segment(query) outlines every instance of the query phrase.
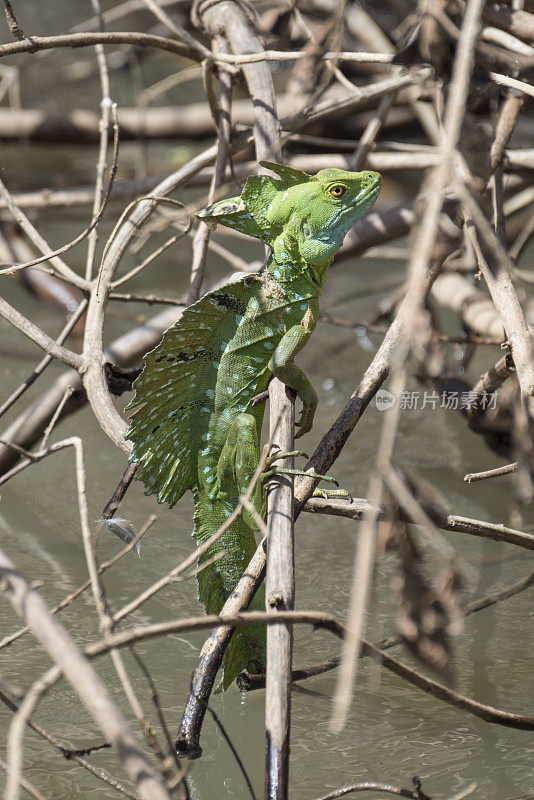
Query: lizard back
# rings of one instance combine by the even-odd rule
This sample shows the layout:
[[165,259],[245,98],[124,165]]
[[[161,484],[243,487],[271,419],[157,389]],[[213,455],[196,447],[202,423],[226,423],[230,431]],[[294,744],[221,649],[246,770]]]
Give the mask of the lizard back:
[[[273,351],[284,332],[284,312],[287,306],[283,290],[266,272],[261,275],[247,275],[205,295],[200,301],[185,309],[179,321],[166,331],[160,343],[146,355],[144,369],[134,383],[135,396],[128,408],[134,408],[128,437],[134,444],[131,461],[139,461],[138,477],[145,483],[145,494],[155,493],[159,502],[167,502],[171,508],[186,491],[214,478],[214,468],[234,415],[248,409],[252,397],[267,386],[270,374],[267,366]],[[212,473],[199,477],[199,462],[203,453],[208,455]]]

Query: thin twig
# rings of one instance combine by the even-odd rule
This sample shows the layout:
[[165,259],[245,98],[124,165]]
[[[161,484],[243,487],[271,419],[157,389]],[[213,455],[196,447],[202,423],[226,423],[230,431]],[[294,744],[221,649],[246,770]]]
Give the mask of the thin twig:
[[83,365],[83,358],[64,347],[56,342],[33,323],[25,317],[0,296],[0,314],[16,328],[20,331],[49,355],[54,358],[77,370],[81,369]]
[[31,39],[0,45],[0,58],[26,52],[34,53],[38,51],[60,48],[82,48],[96,45],[119,44],[158,49],[198,61],[206,57],[201,44],[198,49],[169,38],[140,32],[82,32],[55,36],[32,36]]
[[[409,324],[395,356],[392,389],[399,397],[405,382],[405,362],[410,342],[417,345],[423,340],[427,326],[422,307],[425,296],[428,270],[439,222],[439,215],[443,202],[443,190],[448,182],[465,110],[465,102],[474,59],[474,52],[481,13],[484,4],[483,0],[470,0],[467,6],[453,68],[453,73],[447,101],[441,147],[441,163],[437,166],[428,183],[429,196],[417,234],[409,267],[410,283],[406,298]],[[365,521],[358,543],[353,575],[353,583],[349,607],[348,636],[342,646],[342,661],[333,702],[331,727],[339,732],[344,726],[352,696],[352,689],[358,662],[358,657],[374,557],[376,522],[376,512],[371,509]],[[385,425],[377,457],[377,470],[382,472],[391,458],[399,417],[398,403],[386,412]],[[375,471],[370,480],[369,498],[374,508],[382,501],[382,480]]]
[[[4,415],[9,409],[30,387],[44,371],[49,364],[53,361],[53,356],[47,354],[39,363],[31,374],[9,397],[0,408],[0,417]],[[80,303],[76,311],[71,317],[56,340],[57,345],[62,345],[79,321],[85,312],[87,305],[87,300],[84,298]]]
[[[102,202],[103,180],[106,163],[109,134],[110,116],[112,105],[109,76],[104,47],[99,43],[95,48],[95,52],[99,74],[101,94],[100,138],[92,212],[93,218],[98,217],[98,210]],[[96,224],[89,234],[85,273],[86,281],[91,281],[98,237],[98,230]],[[99,20],[100,32],[104,29],[100,0],[91,0],[94,11]],[[116,117],[116,107],[115,105],[114,124],[118,134],[118,125]]]
[[[72,240],[55,251],[44,253],[42,256],[21,264],[16,264],[5,269],[0,270],[0,275],[9,275],[39,264],[46,261],[52,261],[72,249],[92,233],[95,231],[104,214],[112,189],[118,166],[118,125],[115,112],[116,107],[112,105],[111,108],[114,115],[114,149],[112,166],[108,183],[104,196],[96,210],[89,226],[85,229]],[[85,288],[89,284],[83,284]],[[80,285],[79,282],[75,285]]]
[[[36,800],[46,800],[45,796],[30,782],[22,775],[20,778],[20,784],[22,788],[24,788],[27,793]],[[6,772],[7,772],[8,766],[6,762],[0,757],[0,768]]]
[[244,778],[248,790],[252,799],[253,800],[257,800],[257,798],[251,781],[245,766],[238,752],[221,720],[219,716],[209,704],[205,707],[212,717],[221,733],[228,745]]
[[[496,592],[465,605],[462,610],[466,617],[512,597],[534,585],[534,571],[512,584],[507,586]],[[334,657],[329,660],[313,664],[293,671],[292,676],[292,682],[299,682],[325,673],[337,668],[340,662],[340,657]],[[250,691],[265,688],[265,674],[250,675],[242,672],[237,681],[240,691]],[[404,643],[401,637],[392,636],[374,645],[383,651]],[[363,658],[367,655],[362,652],[359,657]]]
[[10,192],[0,179],[0,196],[11,213],[15,220],[37,248],[46,258],[46,260],[50,259],[51,264],[58,274],[62,275],[64,279],[80,289],[87,289],[87,282],[71,269],[58,255],[54,255],[52,250],[48,244],[39,233],[24,213],[15,203]]
[[[227,162],[231,129],[232,81],[229,71],[222,68],[217,72],[220,85],[220,95],[218,111],[218,139],[217,154],[208,196],[208,205],[213,203],[217,189],[223,181]],[[209,226],[200,224],[195,233],[192,246],[193,254],[191,269],[189,292],[187,301],[188,305],[198,300],[200,293],[204,275],[204,269],[210,235]],[[212,45],[214,54],[222,53],[227,51],[227,45],[223,36],[215,36]]]
[[49,438],[62,412],[65,405],[73,392],[73,388],[68,386],[58,406],[44,432],[40,445],[38,449],[43,450],[45,449]]
[[476,473],[469,473],[464,476],[464,482],[470,483],[511,474],[517,471],[519,465],[517,461],[512,463],[496,468]]
[[[194,618],[175,620],[132,628],[113,634],[106,642],[100,641],[86,647],[85,654],[90,658],[101,656],[114,647],[123,647],[139,641],[144,641],[173,633],[196,630],[204,630],[215,626],[244,627],[256,626],[260,624],[273,625],[282,623],[295,624],[310,624],[316,627],[323,628],[341,638],[346,634],[346,630],[333,615],[316,611],[280,611],[275,613],[254,611],[228,615],[211,615]],[[374,645],[364,639],[363,644],[363,652],[375,659],[387,669],[416,687],[440,700],[470,713],[489,722],[523,730],[534,730],[534,717],[504,711],[468,698],[423,675],[389,656]],[[49,680],[49,685],[53,685],[60,675]]]

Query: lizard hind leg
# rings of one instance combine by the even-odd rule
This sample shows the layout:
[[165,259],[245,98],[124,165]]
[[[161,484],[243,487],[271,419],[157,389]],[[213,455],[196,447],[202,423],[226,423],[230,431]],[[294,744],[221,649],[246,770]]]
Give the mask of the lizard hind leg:
[[258,427],[256,419],[252,414],[242,412],[234,418],[219,458],[217,469],[217,484],[219,491],[231,496],[237,490],[239,494],[244,494],[248,489],[258,465],[259,459],[259,444]]
[[[255,474],[259,461],[259,447],[258,424],[255,416],[243,412],[236,416],[231,426],[217,464],[216,499],[228,504],[228,508],[235,507],[241,494],[246,493]],[[265,668],[265,628],[250,627],[236,630],[229,643],[223,661],[223,674],[219,690],[225,690],[243,669],[252,672],[263,672]],[[226,558],[235,563],[230,564],[226,560],[225,575],[233,574],[232,581],[224,580],[224,588],[222,592],[224,599],[230,594],[254,553],[256,546],[254,531],[256,525],[246,510],[219,541],[221,549],[226,550]],[[250,603],[249,610],[265,610],[264,589],[262,585]],[[259,500],[261,493],[262,475],[260,475],[257,488],[252,495],[252,501],[260,514],[262,509]],[[214,612],[218,613],[223,603],[218,603]]]

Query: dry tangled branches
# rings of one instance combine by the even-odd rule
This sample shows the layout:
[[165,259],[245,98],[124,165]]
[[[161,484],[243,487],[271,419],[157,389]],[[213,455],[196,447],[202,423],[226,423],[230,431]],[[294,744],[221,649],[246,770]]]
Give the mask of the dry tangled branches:
[[[267,676],[240,676],[242,689],[266,688],[267,798],[288,797],[291,684],[339,667],[331,720],[332,730],[344,729],[359,660],[366,657],[438,700],[491,723],[532,731],[534,717],[484,704],[453,687],[454,663],[451,635],[467,616],[527,589],[534,583],[532,574],[468,606],[462,600],[462,561],[440,531],[455,531],[534,551],[534,534],[494,522],[444,512],[438,492],[394,457],[409,379],[417,379],[427,394],[462,415],[462,422],[505,462],[502,466],[465,475],[465,481],[498,480],[513,473],[511,504],[519,521],[534,492],[534,386],[532,273],[527,259],[534,229],[533,150],[523,136],[533,125],[534,7],[480,0],[405,1],[358,5],[334,0],[242,2],[238,0],[146,0],[92,5],[95,16],[47,36],[20,4],[4,0],[7,26],[0,54],[0,139],[7,142],[93,144],[96,166],[91,186],[45,185],[36,190],[12,191],[9,163],[0,182],[0,281],[15,282],[52,309],[63,329],[55,336],[0,296],[0,317],[43,350],[43,358],[24,382],[0,400],[0,417],[10,412],[13,419],[0,438],[0,486],[64,449],[74,452],[79,521],[88,579],[51,609],[2,548],[0,552],[0,589],[25,625],[0,641],[0,650],[32,631],[54,665],[20,695],[2,678],[0,699],[13,713],[8,739],[6,799],[17,800],[21,788],[37,799],[45,794],[23,775],[25,729],[29,727],[113,792],[143,798],[190,797],[183,756],[200,756],[199,734],[226,644],[235,626],[265,623],[268,629]],[[120,608],[104,591],[101,575],[137,547],[145,528],[134,538],[121,518],[114,528],[128,545],[110,561],[100,564],[95,550],[102,523],[92,530],[86,497],[86,469],[82,437],[54,438],[61,421],[88,404],[96,422],[121,452],[129,453],[126,416],[116,398],[129,390],[143,356],[206,286],[206,260],[212,251],[233,270],[254,270],[258,266],[211,237],[207,227],[193,229],[194,211],[214,198],[232,194],[261,159],[280,160],[311,172],[330,166],[383,171],[397,198],[370,214],[346,239],[337,261],[371,253],[386,258],[390,247],[407,262],[406,281],[389,288],[374,317],[361,322],[322,310],[328,323],[356,330],[360,340],[377,331],[384,339],[335,420],[316,447],[304,470],[326,475],[387,377],[391,401],[382,421],[366,497],[348,502],[310,498],[318,481],[305,475],[272,491],[264,540],[219,617],[182,618],[128,627],[133,612],[169,584],[195,576],[198,549]],[[332,613],[294,609],[293,523],[302,511],[360,520],[346,627]],[[141,641],[212,627],[193,676],[176,746],[157,692],[158,675],[150,672],[133,645]],[[20,92],[28,65],[50,70],[50,53],[68,47],[71,67],[91,47],[100,94],[100,111],[21,107]],[[131,780],[130,788],[36,721],[37,704],[63,676],[99,726]],[[377,590],[376,563],[388,551],[398,561],[398,637],[373,644],[364,637],[370,595]],[[195,140],[195,152],[176,168],[121,177],[121,147],[126,141]],[[118,290],[192,238],[190,285],[184,297]],[[292,671],[292,628],[307,623],[342,638],[342,656]],[[129,59],[138,65],[158,51],[165,60],[165,78],[139,90],[131,108],[113,101],[116,74]],[[99,639],[78,646],[56,616],[90,588],[99,627]],[[292,451],[293,401],[276,381],[270,387],[271,442]],[[81,209],[86,221],[73,240],[54,249],[42,235],[47,210]],[[107,344],[106,326],[118,301],[166,306]],[[109,652],[134,722],[126,721],[92,661]],[[149,684],[158,724],[157,732],[136,692],[123,651],[127,647]],[[362,781],[323,797],[368,790],[425,799],[419,779],[412,789]],[[176,107],[161,105],[167,93],[202,76],[203,99]],[[432,678],[384,652],[403,641]],[[135,467],[129,469],[102,517],[113,518],[133,478]],[[245,612],[267,569],[267,612]],[[465,374],[477,348],[484,349],[486,371],[471,384]],[[39,392],[40,377],[54,361],[68,368]],[[452,312],[461,332],[442,331],[437,308]],[[461,370],[450,370],[449,347],[462,353]],[[223,726],[253,798],[255,789]],[[25,408],[25,394],[34,384],[37,401]],[[234,514],[248,507],[252,484]],[[122,266],[133,252],[138,264]],[[440,565],[429,578],[428,562]]]

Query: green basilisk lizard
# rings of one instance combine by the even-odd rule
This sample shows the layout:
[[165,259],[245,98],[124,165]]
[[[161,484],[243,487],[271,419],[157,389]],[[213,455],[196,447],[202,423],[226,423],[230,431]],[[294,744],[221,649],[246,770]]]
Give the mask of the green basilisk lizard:
[[[240,196],[215,203],[196,215],[213,229],[219,223],[261,240],[272,250],[260,273],[234,276],[226,286],[208,293],[185,310],[178,322],[166,331],[161,342],[145,356],[144,369],[135,382],[131,427],[127,436],[133,443],[132,461],[140,462],[136,475],[145,483],[145,494],[157,493],[157,500],[173,506],[189,488],[193,493],[195,504],[193,537],[199,544],[213,535],[236,507],[258,467],[264,403],[252,405],[252,399],[266,389],[273,374],[294,390],[303,405],[297,437],[311,430],[317,403],[316,391],[293,359],[307,342],[318,320],[318,298],[330,265],[348,230],[373,206],[381,188],[379,173],[324,169],[313,176],[282,165],[261,162],[281,177],[250,176]],[[203,561],[225,550],[225,556],[199,573],[199,594],[207,613],[218,613],[241,576],[256,547],[253,519],[244,511],[203,557]],[[227,688],[241,670],[264,671],[265,631],[245,627],[233,634],[223,662],[222,688]],[[271,459],[255,489],[252,500],[260,513],[264,512],[264,485]],[[258,592],[250,608],[264,610],[263,592]]]

